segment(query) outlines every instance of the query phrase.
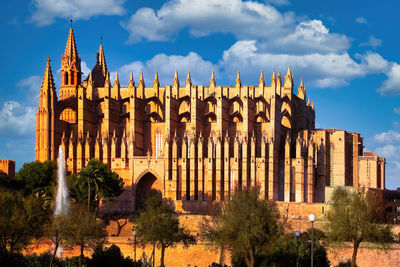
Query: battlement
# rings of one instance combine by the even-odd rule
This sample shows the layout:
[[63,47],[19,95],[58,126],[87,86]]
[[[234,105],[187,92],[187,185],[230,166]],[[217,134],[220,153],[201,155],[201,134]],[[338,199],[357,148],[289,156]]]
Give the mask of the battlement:
[[7,174],[10,178],[13,178],[15,175],[15,161],[8,159],[0,159],[0,170]]

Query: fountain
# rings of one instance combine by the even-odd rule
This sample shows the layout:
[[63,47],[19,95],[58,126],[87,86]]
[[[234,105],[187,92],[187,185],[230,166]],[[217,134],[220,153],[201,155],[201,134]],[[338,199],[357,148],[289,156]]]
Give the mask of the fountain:
[[60,145],[59,149],[58,158],[58,176],[57,174],[58,180],[57,185],[56,206],[55,213],[54,213],[56,216],[60,214],[67,214],[68,212],[68,191],[66,183],[65,157],[64,154],[62,147]]

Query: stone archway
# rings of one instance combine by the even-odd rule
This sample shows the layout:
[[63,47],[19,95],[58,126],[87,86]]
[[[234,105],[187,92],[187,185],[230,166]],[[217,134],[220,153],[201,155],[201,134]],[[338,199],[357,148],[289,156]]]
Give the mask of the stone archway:
[[136,211],[144,208],[144,204],[147,199],[152,196],[155,196],[161,198],[162,196],[162,184],[160,180],[154,175],[150,172],[147,172],[140,178],[136,186],[136,202],[135,200],[136,205],[135,209]]

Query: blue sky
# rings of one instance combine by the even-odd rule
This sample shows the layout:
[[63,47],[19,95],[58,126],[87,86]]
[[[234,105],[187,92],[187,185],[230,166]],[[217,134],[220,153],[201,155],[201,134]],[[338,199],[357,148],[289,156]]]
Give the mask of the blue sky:
[[185,77],[187,70],[191,69],[192,79],[197,83],[208,84],[212,68],[216,73],[217,84],[226,85],[234,84],[237,70],[241,70],[242,84],[257,85],[261,67],[266,77],[270,77],[273,67],[285,74],[288,64],[292,67],[297,89],[301,75],[316,108],[316,123],[318,128],[335,128],[362,133],[366,149],[387,157],[387,188],[400,187],[400,80],[400,54],[398,50],[400,38],[396,30],[400,22],[398,12],[400,5],[396,0],[374,1],[269,0],[263,1],[220,0],[181,0],[161,1],[139,0],[20,0],[16,1],[0,1],[0,37],[0,158],[10,158],[16,160],[18,169],[24,162],[34,161],[35,125],[35,116],[42,77],[46,62],[45,57],[50,56],[57,87],[60,79],[58,72],[72,16],[78,51],[82,61],[82,69],[85,74],[95,65],[95,57],[102,36],[108,68],[114,74],[118,71],[121,82],[126,85],[131,70],[138,81],[139,73],[143,69],[146,84],[152,84],[155,70],[159,72],[161,84],[172,84],[174,69],[178,70],[181,79]]

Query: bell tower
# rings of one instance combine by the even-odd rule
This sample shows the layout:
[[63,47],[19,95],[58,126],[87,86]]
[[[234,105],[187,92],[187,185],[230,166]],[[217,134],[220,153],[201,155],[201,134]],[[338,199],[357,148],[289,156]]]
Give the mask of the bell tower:
[[61,71],[60,69],[61,75],[60,100],[66,99],[72,96],[77,96],[77,88],[81,83],[81,60],[78,53],[75,41],[74,34],[72,26],[72,19],[70,28],[64,55],[62,56]]

